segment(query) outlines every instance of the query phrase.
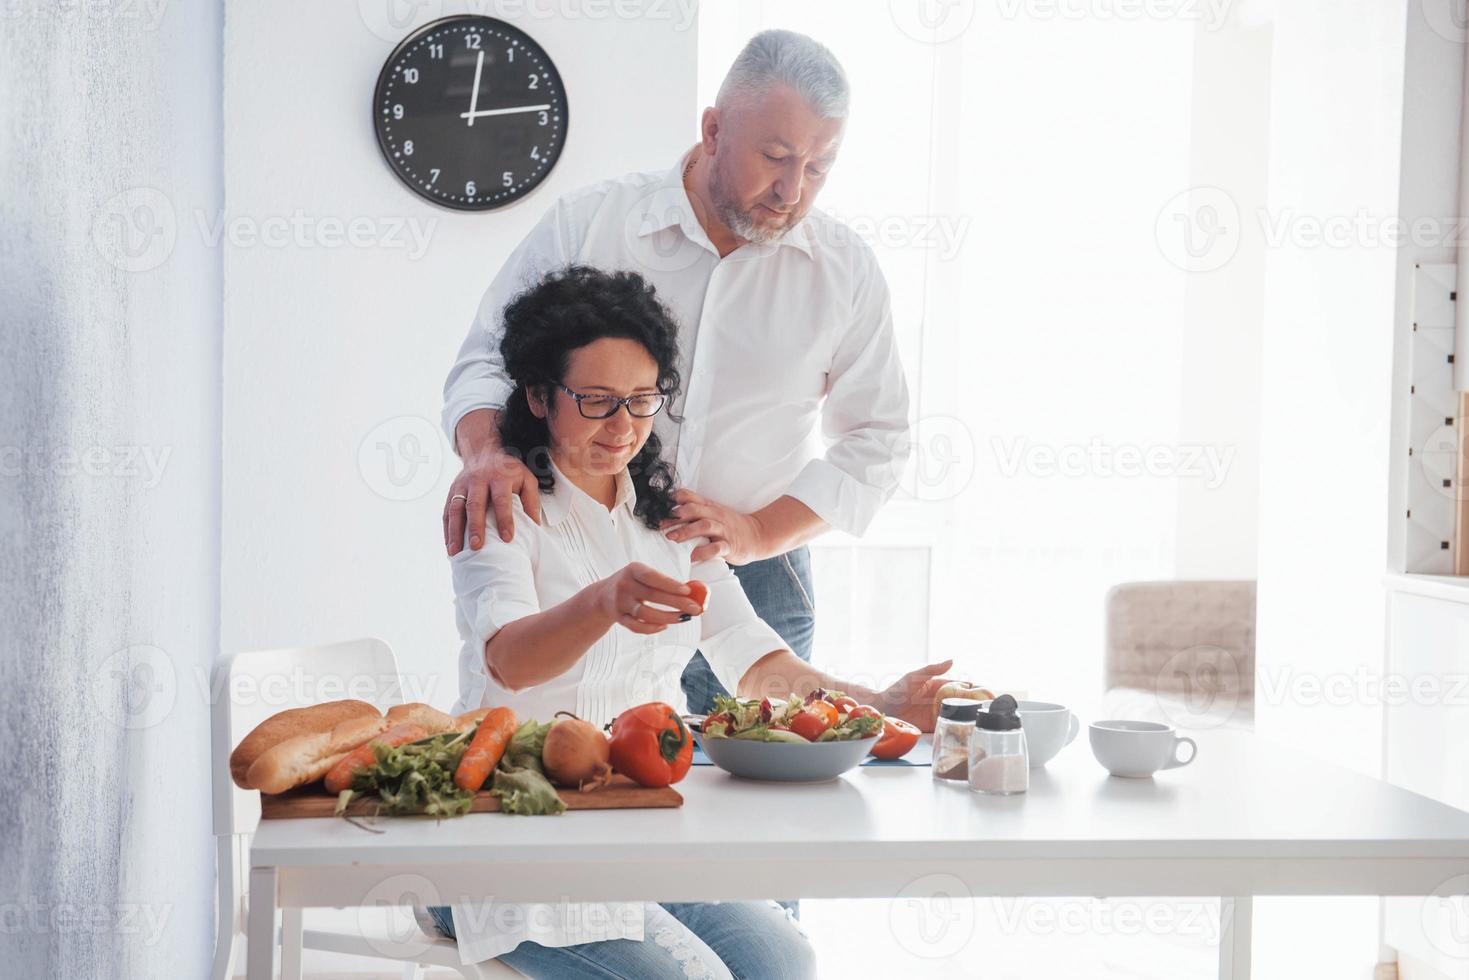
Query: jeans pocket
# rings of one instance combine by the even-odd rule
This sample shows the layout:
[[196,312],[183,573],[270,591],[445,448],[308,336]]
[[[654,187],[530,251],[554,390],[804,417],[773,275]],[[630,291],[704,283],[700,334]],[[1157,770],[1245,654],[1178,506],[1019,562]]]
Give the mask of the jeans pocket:
[[778,560],[784,568],[801,599],[807,613],[814,615],[814,602],[812,597],[796,571],[788,553],[784,553],[778,556]]

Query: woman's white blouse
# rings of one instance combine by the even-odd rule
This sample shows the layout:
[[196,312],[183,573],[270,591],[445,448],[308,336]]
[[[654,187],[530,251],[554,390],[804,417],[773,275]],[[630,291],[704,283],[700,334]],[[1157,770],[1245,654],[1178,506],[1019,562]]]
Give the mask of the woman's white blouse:
[[[516,497],[513,506],[515,531],[512,543],[500,540],[492,517],[481,549],[465,549],[451,559],[458,628],[463,642],[460,658],[460,697],[455,713],[491,706],[510,705],[519,720],[549,721],[563,709],[602,727],[623,709],[654,700],[687,710],[679,678],[696,649],[702,651],[718,679],[732,692],[747,669],[765,655],[788,645],[756,615],[738,580],[721,558],[692,564],[691,552],[702,540],[673,543],[634,514],[635,490],[626,470],[619,475],[616,502],[611,511],[574,485],[554,465],[555,492],[542,495],[542,525],[532,522]],[[633,562],[644,563],[680,582],[698,578],[710,588],[705,614],[647,637],[615,624],[570,670],[546,683],[518,691],[506,690],[489,674],[484,657],[485,644],[502,626],[560,603]],[[506,906],[496,902],[494,908],[454,906],[454,920],[462,962],[470,963],[500,955],[528,939],[549,947],[615,938],[642,939],[642,903],[586,903]]]

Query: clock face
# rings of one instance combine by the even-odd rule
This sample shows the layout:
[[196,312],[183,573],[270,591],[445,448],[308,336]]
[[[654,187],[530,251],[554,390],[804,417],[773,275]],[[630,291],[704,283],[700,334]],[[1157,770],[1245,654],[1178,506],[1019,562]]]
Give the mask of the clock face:
[[411,190],[440,205],[461,210],[488,210],[502,207],[528,194],[549,174],[564,147],[568,119],[566,95],[560,75],[543,49],[525,33],[503,21],[483,16],[454,16],[430,23],[405,38],[392,53],[379,75],[372,104],[378,143],[390,167]]

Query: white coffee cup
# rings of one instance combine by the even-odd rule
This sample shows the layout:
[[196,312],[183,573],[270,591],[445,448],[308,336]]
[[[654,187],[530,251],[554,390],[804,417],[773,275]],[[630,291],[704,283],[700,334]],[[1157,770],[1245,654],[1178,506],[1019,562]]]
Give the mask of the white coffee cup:
[[[1191,738],[1178,736],[1171,726],[1155,722],[1120,720],[1094,721],[1089,727],[1089,739],[1095,757],[1112,775],[1139,778],[1151,777],[1156,771],[1181,767],[1192,763],[1197,756],[1197,745]],[[1185,742],[1190,748],[1190,754],[1182,760],[1178,756],[1178,747]]]
[[[1066,706],[1048,702],[1028,700],[1017,700],[1017,712],[1025,733],[1030,767],[1037,768],[1045,765],[1076,738],[1079,733],[1079,721]],[[992,701],[981,702],[981,710],[989,710]]]

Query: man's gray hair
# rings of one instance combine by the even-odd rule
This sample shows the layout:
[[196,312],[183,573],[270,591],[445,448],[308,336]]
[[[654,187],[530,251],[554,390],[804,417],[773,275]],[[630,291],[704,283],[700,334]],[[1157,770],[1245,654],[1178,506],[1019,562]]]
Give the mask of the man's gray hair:
[[719,89],[715,105],[722,110],[736,104],[748,104],[763,94],[773,84],[786,84],[801,96],[819,117],[831,119],[847,117],[849,101],[849,84],[843,68],[829,49],[808,36],[788,30],[770,29],[755,35],[739,54]]

